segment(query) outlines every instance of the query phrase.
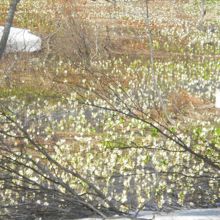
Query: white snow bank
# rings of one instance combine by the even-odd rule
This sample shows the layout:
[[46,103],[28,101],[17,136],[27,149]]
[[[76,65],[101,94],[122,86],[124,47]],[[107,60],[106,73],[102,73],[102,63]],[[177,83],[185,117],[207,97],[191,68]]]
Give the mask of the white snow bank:
[[152,219],[153,215],[155,220],[220,220],[220,208],[214,208],[210,209],[197,209],[181,210],[168,213],[155,213],[155,214],[151,212],[145,211],[139,213],[138,218],[141,218]]
[[[6,48],[6,53],[13,52],[33,52],[41,50],[41,46],[42,42],[41,38],[31,33],[30,30],[26,29],[16,28],[12,27],[10,30],[10,32]],[[0,26],[0,40],[1,38],[3,33],[4,27],[2,26]]]
[[[163,213],[161,212],[157,213],[150,211],[141,211],[137,217],[138,218],[120,217],[115,217],[105,218],[105,220],[150,220],[154,219],[152,220],[220,220],[220,208],[211,208],[209,209],[195,209],[183,210],[175,211],[168,213]],[[103,218],[83,218],[81,219],[76,219],[79,220],[104,220]]]
[[220,109],[220,89],[216,89],[216,98],[215,107]]

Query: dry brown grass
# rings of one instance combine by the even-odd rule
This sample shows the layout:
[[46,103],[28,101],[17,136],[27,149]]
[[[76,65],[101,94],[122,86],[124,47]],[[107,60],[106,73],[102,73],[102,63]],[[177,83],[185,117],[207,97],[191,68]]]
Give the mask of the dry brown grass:
[[182,90],[175,92],[169,95],[170,110],[175,113],[183,111],[182,110],[182,109],[191,108],[195,108],[201,106],[205,104],[205,102],[204,100],[189,93],[185,90]]
[[220,115],[220,110],[219,110],[215,108],[213,103],[208,100],[205,100],[188,92],[185,90],[180,90],[176,92],[172,92],[168,97],[168,102],[167,106],[164,106],[164,108],[156,108],[151,109],[149,114],[150,118],[157,121],[161,121],[165,122],[165,121],[173,123],[181,122],[184,123],[189,119],[194,120],[201,120],[205,121],[209,120],[212,121],[212,117],[213,118]]

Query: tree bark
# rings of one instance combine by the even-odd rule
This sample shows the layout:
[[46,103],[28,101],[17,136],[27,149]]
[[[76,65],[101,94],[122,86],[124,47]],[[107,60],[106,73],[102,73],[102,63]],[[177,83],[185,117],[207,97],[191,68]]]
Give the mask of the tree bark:
[[206,14],[206,10],[205,6],[206,4],[206,0],[201,0],[200,5],[200,22],[199,23],[200,27],[203,27],[204,23],[204,18]]
[[3,33],[0,43],[0,59],[2,58],[7,44],[8,39],[10,32],[11,26],[12,26],[15,13],[17,5],[20,1],[21,0],[11,0],[11,1],[7,17],[3,32]]

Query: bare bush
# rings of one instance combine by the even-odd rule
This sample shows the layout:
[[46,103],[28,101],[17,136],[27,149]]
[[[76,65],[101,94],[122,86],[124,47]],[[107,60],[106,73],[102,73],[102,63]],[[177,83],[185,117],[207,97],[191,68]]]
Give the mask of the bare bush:
[[108,37],[108,33],[105,27],[101,27],[85,18],[81,18],[83,17],[77,13],[77,7],[73,5],[69,5],[70,8],[64,13],[65,15],[57,21],[57,30],[54,39],[53,43],[54,47],[52,49],[53,53],[58,56],[70,60],[76,64],[80,64],[87,68],[91,65],[91,61],[96,60],[101,57],[104,58],[109,56],[109,52],[108,48],[110,47],[110,41]]

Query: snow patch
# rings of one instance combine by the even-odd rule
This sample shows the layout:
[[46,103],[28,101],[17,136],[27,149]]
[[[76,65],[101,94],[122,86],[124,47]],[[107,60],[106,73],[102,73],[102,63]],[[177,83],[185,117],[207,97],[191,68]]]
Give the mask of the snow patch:
[[[6,53],[13,52],[33,52],[41,50],[41,46],[42,42],[41,38],[31,33],[30,31],[31,30],[12,27],[10,30],[10,32],[8,40],[6,47]],[[0,26],[0,40],[1,38],[3,33],[4,27],[2,26]]]
[[216,89],[216,98],[215,107],[220,109],[220,89]]

